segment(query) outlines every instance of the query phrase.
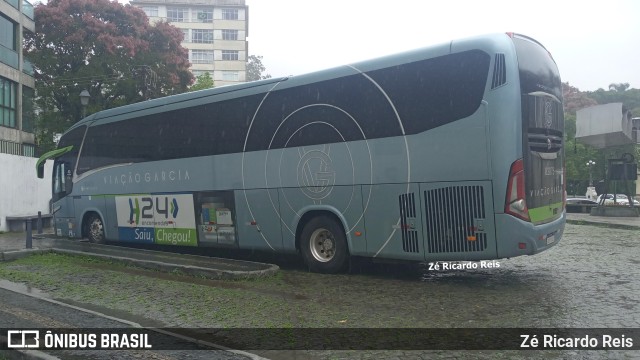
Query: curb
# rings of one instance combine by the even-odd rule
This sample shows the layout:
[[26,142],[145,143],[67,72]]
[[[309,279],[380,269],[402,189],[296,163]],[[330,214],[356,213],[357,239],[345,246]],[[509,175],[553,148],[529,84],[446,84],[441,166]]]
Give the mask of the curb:
[[[194,277],[205,277],[210,279],[227,280],[253,279],[274,275],[280,268],[276,265],[272,265],[267,269],[246,271],[226,270],[190,265],[186,265],[149,260],[137,259],[126,257],[93,253],[80,251],[56,248],[40,252],[50,252],[74,256],[88,256],[106,260],[111,260],[123,264],[137,266],[142,268],[170,273],[178,271]],[[32,255],[28,253],[26,256]]]
[[[66,248],[64,243],[58,243],[50,248],[42,248],[0,251],[0,262],[16,260],[37,254],[54,253],[76,256],[87,256],[116,262],[122,264],[136,266],[141,268],[169,273],[177,272],[188,276],[205,278],[217,280],[232,280],[255,279],[272,276],[279,271],[279,267],[274,264],[259,263],[237,260],[210,258],[204,256],[184,255],[180,261],[181,254],[172,254],[176,256],[174,263],[167,257],[167,253],[145,250],[137,251],[133,249],[109,247],[105,245],[99,245],[85,244],[80,248],[71,245]],[[235,270],[234,267],[239,268],[244,270]]]
[[[29,350],[9,349],[7,350],[0,350],[0,356],[12,360],[60,360],[59,358],[48,354],[38,350]],[[0,336],[0,348],[8,347],[8,339],[4,336]]]
[[620,224],[607,223],[594,221],[582,220],[566,220],[566,223],[570,224],[579,225],[585,225],[602,227],[619,229],[628,230],[640,230],[640,226]]
[[[210,342],[201,340],[188,336],[161,329],[146,328],[149,330],[178,338],[192,343],[219,350],[225,351],[247,357],[252,360],[270,360],[268,359],[246,351],[233,349]],[[67,304],[62,301],[35,296],[32,294],[17,290],[4,288],[7,290],[20,294],[36,298],[50,303],[84,312],[107,319],[125,324],[133,328],[143,328],[141,325],[135,322],[110,316],[97,311],[87,309],[73,305]],[[61,359],[38,350],[23,350],[13,349],[11,350],[0,350],[0,355],[4,356],[12,360],[59,360]],[[0,347],[4,347],[8,342],[7,338],[0,335]]]

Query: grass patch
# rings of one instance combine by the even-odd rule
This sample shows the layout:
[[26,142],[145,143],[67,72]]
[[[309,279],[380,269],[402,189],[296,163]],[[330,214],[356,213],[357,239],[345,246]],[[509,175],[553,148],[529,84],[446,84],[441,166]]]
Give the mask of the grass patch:
[[[384,294],[371,295],[371,289],[378,287],[378,280],[364,276],[346,275],[326,275],[295,271],[282,271],[274,276],[247,280],[213,280],[143,269],[92,257],[51,253],[44,253],[5,263],[0,263],[0,278],[29,285],[49,293],[56,298],[124,311],[164,323],[168,326],[190,327],[323,327],[414,326],[419,326],[421,322],[407,322],[408,318],[417,319],[414,312],[424,304],[417,300],[424,294],[412,293],[390,289],[377,289]],[[414,296],[411,300],[405,298],[406,304],[413,304],[415,308],[408,306],[398,307],[396,302],[406,296]]]

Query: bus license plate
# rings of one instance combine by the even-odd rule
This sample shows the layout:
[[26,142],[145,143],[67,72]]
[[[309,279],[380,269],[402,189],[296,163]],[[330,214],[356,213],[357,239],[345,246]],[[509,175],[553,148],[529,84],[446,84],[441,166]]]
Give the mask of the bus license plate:
[[547,235],[546,241],[547,245],[549,245],[555,242],[555,233],[554,233]]

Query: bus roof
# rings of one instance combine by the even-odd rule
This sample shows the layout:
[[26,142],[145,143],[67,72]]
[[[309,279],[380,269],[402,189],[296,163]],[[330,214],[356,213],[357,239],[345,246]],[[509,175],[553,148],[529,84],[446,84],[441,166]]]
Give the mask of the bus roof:
[[455,40],[422,48],[415,49],[400,53],[363,61],[346,66],[341,66],[292,77],[282,77],[224,86],[154,99],[101,111],[84,118],[67,130],[68,131],[79,126],[91,124],[95,122],[109,122],[109,118],[117,117],[121,119],[128,114],[145,110],[161,112],[163,107],[167,109],[175,108],[180,103],[220,95],[257,88],[265,85],[274,84],[288,80],[287,83],[292,82],[290,86],[316,81],[327,80],[334,77],[343,76],[353,72],[355,68],[364,71],[392,65],[401,61],[417,61],[421,59],[443,55],[450,53],[455,43],[474,43],[477,48],[482,49],[498,42],[507,43],[503,40],[508,39],[514,35],[536,41],[520,34],[508,33],[499,33],[480,36],[464,39]]
[[273,83],[285,81],[289,77],[282,77],[278,78],[274,78],[218,87],[163,97],[140,102],[100,111],[85,118],[75,124],[72,128],[82,125],[86,125],[95,121],[102,119],[134,112],[142,110],[165,106],[191,100],[213,96],[252,88]]

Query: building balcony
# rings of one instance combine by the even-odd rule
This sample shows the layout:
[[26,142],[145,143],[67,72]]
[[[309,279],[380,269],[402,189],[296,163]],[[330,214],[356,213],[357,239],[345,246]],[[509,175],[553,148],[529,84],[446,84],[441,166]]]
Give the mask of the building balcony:
[[19,69],[19,55],[17,52],[2,45],[0,45],[0,62],[12,67],[16,69]]

